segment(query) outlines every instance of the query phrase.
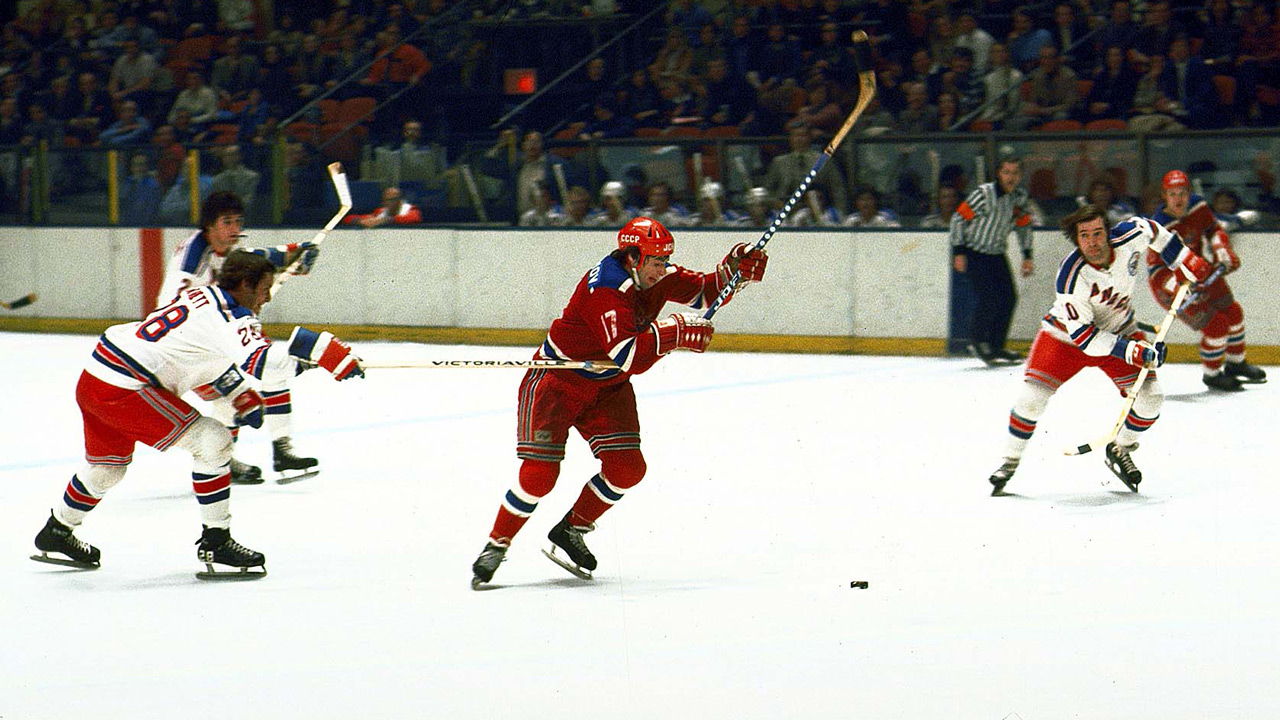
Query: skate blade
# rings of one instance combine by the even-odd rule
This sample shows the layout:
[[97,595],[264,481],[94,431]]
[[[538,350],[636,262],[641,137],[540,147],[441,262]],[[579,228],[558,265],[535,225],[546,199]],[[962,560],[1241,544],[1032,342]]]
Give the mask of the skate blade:
[[1131,483],[1126,479],[1122,475],[1114,464],[1107,460],[1107,467],[1132,493],[1139,493],[1139,483]]
[[555,552],[554,546],[551,550],[542,549],[542,553],[550,560],[578,578],[585,580],[593,580],[591,572],[583,569],[567,560],[560,558]]
[[63,557],[52,556],[43,552],[38,555],[31,555],[29,559],[43,563],[68,567],[80,570],[96,570],[100,568],[100,564],[87,563]]
[[233,477],[230,482],[233,485],[244,486],[261,485],[266,481],[260,475],[255,477],[247,478],[244,477],[238,478]]
[[209,581],[236,581],[255,580],[267,576],[266,566],[255,566],[251,568],[237,568],[230,570],[216,570],[213,564],[206,563],[207,570],[195,573],[198,579]]
[[312,469],[303,471],[284,471],[280,472],[276,480],[276,484],[281,485],[285,485],[311,478],[319,474],[321,472],[317,467]]

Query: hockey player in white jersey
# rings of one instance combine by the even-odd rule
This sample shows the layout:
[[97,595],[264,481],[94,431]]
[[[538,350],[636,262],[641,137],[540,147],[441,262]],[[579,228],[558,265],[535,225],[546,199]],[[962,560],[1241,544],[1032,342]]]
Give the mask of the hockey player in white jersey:
[[288,344],[273,344],[263,336],[256,315],[270,298],[275,266],[262,256],[243,251],[230,252],[214,285],[184,289],[173,302],[155,310],[143,320],[110,327],[103,333],[79,380],[75,394],[83,416],[86,465],[71,479],[34,544],[41,553],[35,560],[86,569],[99,567],[100,551],[72,534],[110,489],[124,478],[138,441],[162,451],[178,447],[193,456],[192,483],[204,525],[197,556],[209,569],[199,577],[208,579],[229,574],[242,578],[265,574],[265,556],[232,540],[229,529],[231,435],[222,423],[199,413],[179,397],[189,391],[207,399],[224,398],[234,408],[236,424],[261,427],[266,404],[259,388],[267,382],[295,374],[299,365],[323,367],[339,380],[364,375],[358,359],[347,345],[330,334],[297,327]]
[[[227,254],[241,239],[245,212],[243,203],[233,192],[221,191],[210,194],[201,206],[200,229],[179,244],[167,267],[163,284],[157,296],[157,307],[168,304],[184,289],[211,285]],[[318,472],[316,458],[294,456],[291,437],[291,395],[288,377],[263,385],[262,393],[266,406],[266,428],[272,437],[273,465],[282,482],[302,479]],[[319,248],[309,241],[270,248],[257,248],[250,250],[269,259],[279,272],[300,258],[297,274],[308,274],[318,257]],[[232,484],[260,484],[263,480],[261,469],[233,458],[231,462]],[[224,399],[213,401],[209,414],[223,421],[237,438],[239,429],[233,422],[234,410]]]
[[[1049,401],[1058,388],[1085,367],[1097,367],[1107,374],[1123,396],[1133,386],[1142,367],[1155,368],[1164,363],[1166,349],[1163,342],[1150,344],[1138,329],[1131,303],[1136,280],[1145,274],[1145,260],[1148,247],[1185,281],[1203,282],[1212,270],[1205,261],[1185,247],[1179,237],[1151,219],[1135,217],[1117,224],[1108,234],[1105,209],[1088,204],[1063,219],[1064,234],[1076,247],[1060,265],[1056,281],[1056,299],[1033,343],[1026,365],[1024,386],[1010,414],[1005,459],[991,477],[992,495],[1001,495],[1018,466],[1022,453]],[[1131,456],[1140,434],[1152,426],[1158,417],[1164,396],[1153,371],[1140,389],[1119,435],[1106,449],[1107,466],[1134,492],[1142,478]]]

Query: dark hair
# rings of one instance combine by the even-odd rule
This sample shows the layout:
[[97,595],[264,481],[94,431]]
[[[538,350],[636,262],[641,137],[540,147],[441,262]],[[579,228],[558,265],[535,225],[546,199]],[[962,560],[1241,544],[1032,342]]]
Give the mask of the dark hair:
[[228,191],[217,191],[210,194],[205,200],[201,206],[199,221],[199,225],[202,230],[206,230],[216,222],[219,217],[226,215],[243,215],[245,211],[244,204],[235,193]]
[[1083,223],[1096,219],[1102,219],[1105,228],[1107,223],[1105,209],[1093,204],[1086,204],[1068,215],[1061,221],[1061,227],[1066,239],[1074,245],[1077,245],[1077,228]]
[[256,287],[266,275],[275,273],[276,268],[265,256],[245,250],[238,249],[229,252],[217,277],[217,284],[225,290],[232,291],[239,289],[246,281],[250,287]]

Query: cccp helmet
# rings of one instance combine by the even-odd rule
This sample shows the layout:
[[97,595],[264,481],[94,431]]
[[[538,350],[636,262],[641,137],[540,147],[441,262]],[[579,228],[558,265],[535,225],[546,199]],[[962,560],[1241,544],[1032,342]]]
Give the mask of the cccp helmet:
[[1172,170],[1163,175],[1162,185],[1163,189],[1168,189],[1180,187],[1187,187],[1191,184],[1186,173],[1180,170]]
[[637,248],[640,253],[640,263],[644,262],[646,258],[657,256],[670,256],[674,250],[674,240],[672,234],[657,220],[647,217],[637,217],[628,221],[620,230],[617,237],[619,249]]

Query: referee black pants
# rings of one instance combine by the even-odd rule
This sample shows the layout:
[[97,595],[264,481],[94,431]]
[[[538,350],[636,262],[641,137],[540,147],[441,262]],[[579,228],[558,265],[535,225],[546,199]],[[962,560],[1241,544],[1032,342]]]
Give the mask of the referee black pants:
[[972,340],[976,343],[986,343],[993,352],[1004,348],[1017,296],[1008,259],[1005,254],[993,255],[969,251],[967,255],[967,273],[975,298],[974,313],[972,327]]

